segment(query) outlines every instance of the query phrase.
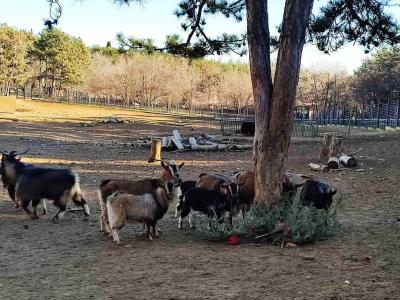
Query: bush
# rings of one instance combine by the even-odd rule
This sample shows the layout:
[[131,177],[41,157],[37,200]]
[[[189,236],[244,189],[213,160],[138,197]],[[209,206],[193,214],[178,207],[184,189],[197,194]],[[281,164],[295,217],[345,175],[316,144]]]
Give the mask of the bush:
[[[259,235],[269,233],[269,235],[258,240],[262,242],[270,242],[275,244],[289,240],[295,243],[301,244],[325,239],[335,234],[339,228],[339,224],[337,216],[337,211],[341,206],[342,198],[340,198],[332,204],[329,210],[321,210],[314,207],[304,206],[300,201],[298,196],[291,198],[284,198],[278,205],[272,206],[260,204],[255,204],[246,215],[244,219],[238,216],[234,218],[232,227],[227,223],[220,223],[213,219],[211,221],[211,231],[208,227],[208,218],[202,215],[197,222],[197,230],[199,234],[210,240],[217,241],[224,240],[232,235],[237,235],[243,238],[247,238],[252,239]],[[281,220],[287,224],[293,233],[289,236],[286,236],[280,232],[275,233],[277,223]]]

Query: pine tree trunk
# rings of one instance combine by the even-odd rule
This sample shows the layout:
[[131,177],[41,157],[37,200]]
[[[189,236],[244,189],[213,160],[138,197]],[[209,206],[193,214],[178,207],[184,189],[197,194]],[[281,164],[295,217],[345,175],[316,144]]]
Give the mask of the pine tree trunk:
[[248,39],[251,74],[255,104],[256,127],[254,141],[255,183],[255,202],[276,203],[280,199],[282,180],[292,131],[293,113],[302,52],[305,39],[305,33],[314,0],[296,0],[286,1],[275,78],[273,88],[270,64],[270,55],[267,1],[255,0],[246,0],[247,9]]

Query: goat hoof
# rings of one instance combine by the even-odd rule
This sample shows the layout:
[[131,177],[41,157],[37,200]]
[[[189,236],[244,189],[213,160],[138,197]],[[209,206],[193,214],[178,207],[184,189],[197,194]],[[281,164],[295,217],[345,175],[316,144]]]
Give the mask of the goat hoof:
[[47,213],[47,210],[43,210],[42,213],[44,215],[48,214]]

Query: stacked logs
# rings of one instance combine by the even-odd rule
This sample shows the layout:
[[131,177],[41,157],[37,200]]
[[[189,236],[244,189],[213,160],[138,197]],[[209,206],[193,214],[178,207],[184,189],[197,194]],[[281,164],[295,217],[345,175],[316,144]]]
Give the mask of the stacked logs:
[[343,153],[343,146],[342,148],[343,138],[340,136],[334,137],[328,133],[324,135],[323,142],[319,157],[319,164],[311,163],[308,165],[312,170],[317,171],[327,171],[332,169],[347,168],[353,168],[357,167],[357,161],[354,154],[347,154]]

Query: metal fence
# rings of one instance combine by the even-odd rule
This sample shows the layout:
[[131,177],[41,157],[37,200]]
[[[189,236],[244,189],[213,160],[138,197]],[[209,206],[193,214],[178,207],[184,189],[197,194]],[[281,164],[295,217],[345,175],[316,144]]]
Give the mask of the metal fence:
[[390,100],[376,102],[372,101],[363,101],[359,106],[348,106],[340,105],[329,107],[317,113],[316,121],[321,125],[332,125],[356,127],[360,127],[380,129],[396,128],[400,127],[400,99],[388,99]]
[[[197,105],[192,105],[188,106],[168,103],[158,103],[141,101],[104,96],[95,96],[86,92],[66,90],[60,91],[55,95],[52,96],[38,89],[28,89],[14,88],[10,91],[19,98],[27,98],[68,103],[75,103],[110,107],[114,107],[186,117],[197,117],[208,121],[212,120],[220,123],[221,130],[222,134],[229,135],[240,134],[243,121],[254,120],[254,110],[248,106],[241,108],[230,108],[221,106]],[[397,95],[388,100],[376,101],[366,100],[357,105],[353,105],[329,104],[322,108],[302,107],[297,108],[294,113],[293,132],[293,136],[303,136],[312,137],[322,135],[326,130],[327,126],[346,126],[349,132],[351,127],[360,127],[380,129],[385,129],[394,128],[399,129],[400,125],[400,96]],[[337,131],[343,134],[347,131],[339,128]]]
[[[248,116],[238,115],[226,114],[224,115],[219,115],[220,127],[221,125],[221,131],[223,135],[235,135],[242,134],[242,126],[243,122],[251,122],[251,117],[253,117],[254,122],[254,116]],[[319,135],[321,131],[320,127],[316,121],[312,121],[304,119],[295,119],[293,123],[293,128],[292,135],[299,137],[315,137]]]
[[124,99],[113,97],[92,95],[86,92],[64,90],[55,95],[51,95],[37,89],[19,89],[13,88],[10,93],[20,99],[28,99],[45,101],[62,103],[79,104],[92,105],[105,107],[122,108],[146,112],[151,112],[186,117],[197,117],[207,119],[214,119],[220,108],[215,107],[211,108],[206,106],[191,106],[165,103],[153,102],[137,101],[130,99]]

